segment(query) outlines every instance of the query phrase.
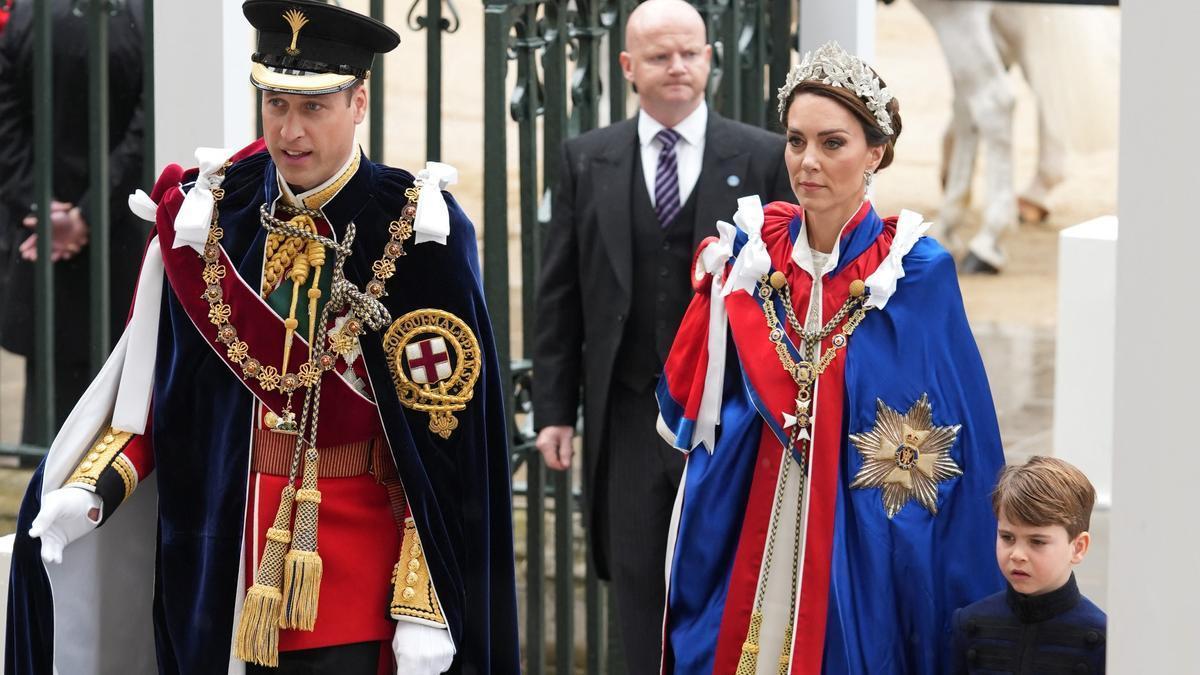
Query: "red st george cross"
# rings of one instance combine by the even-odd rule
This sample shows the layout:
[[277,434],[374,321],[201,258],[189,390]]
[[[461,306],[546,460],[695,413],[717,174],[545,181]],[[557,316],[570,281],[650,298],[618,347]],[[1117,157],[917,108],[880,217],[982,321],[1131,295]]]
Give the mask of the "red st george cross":
[[449,378],[452,372],[450,360],[445,341],[441,336],[428,339],[406,345],[405,349],[409,369],[413,382],[420,384],[429,384]]

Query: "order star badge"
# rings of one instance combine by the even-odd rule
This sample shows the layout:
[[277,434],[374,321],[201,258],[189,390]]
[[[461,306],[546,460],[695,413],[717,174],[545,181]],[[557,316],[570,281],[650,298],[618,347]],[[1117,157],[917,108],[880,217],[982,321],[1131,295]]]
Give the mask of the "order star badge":
[[391,323],[384,336],[384,347],[400,404],[411,409],[426,412],[430,417],[429,430],[448,440],[458,425],[454,412],[464,410],[473,397],[475,384],[482,370],[482,355],[478,341],[468,324],[454,314],[436,309],[423,309],[410,312]]
[[938,483],[963,474],[962,470],[948,454],[962,425],[934,426],[932,422],[932,409],[926,393],[921,398],[903,415],[878,400],[875,427],[869,432],[849,435],[850,441],[856,446],[864,461],[850,487],[860,489],[881,488],[885,510],[889,520],[914,498],[933,515],[937,514]]

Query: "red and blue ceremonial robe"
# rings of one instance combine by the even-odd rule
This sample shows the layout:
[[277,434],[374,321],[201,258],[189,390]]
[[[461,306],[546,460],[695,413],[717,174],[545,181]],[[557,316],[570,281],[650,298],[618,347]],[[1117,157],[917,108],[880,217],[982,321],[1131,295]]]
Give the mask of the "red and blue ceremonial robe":
[[[852,281],[866,281],[871,309],[816,383],[794,623],[790,673],[945,673],[953,611],[1004,587],[993,554],[995,523],[988,496],[1004,460],[989,384],[964,311],[952,257],[924,232],[917,214],[884,220],[866,202],[841,231],[834,268],[823,276],[822,323],[829,321],[848,298]],[[798,461],[783,452],[798,386],[782,366],[764,316],[759,287],[774,270],[785,274],[797,316],[806,317],[814,281],[792,255],[804,222],[800,207],[776,202],[762,209],[756,197],[741,200],[737,228],[721,223],[722,238],[702,245],[697,261],[696,295],[683,321],[658,388],[663,436],[688,455],[669,544],[668,604],[664,633],[664,673],[735,673],[754,607],[781,463]],[[909,433],[910,460],[928,451],[928,459],[959,470],[955,476],[897,460]],[[774,551],[773,574],[790,575],[792,551]],[[761,653],[758,666],[774,673],[779,654]],[[789,328],[784,341],[797,362],[799,338]],[[946,448],[939,458],[918,439],[936,439]],[[822,352],[832,347],[832,336],[823,339]],[[778,317],[786,315],[775,293]],[[901,433],[891,446],[889,430]],[[901,505],[889,515],[888,503]]]

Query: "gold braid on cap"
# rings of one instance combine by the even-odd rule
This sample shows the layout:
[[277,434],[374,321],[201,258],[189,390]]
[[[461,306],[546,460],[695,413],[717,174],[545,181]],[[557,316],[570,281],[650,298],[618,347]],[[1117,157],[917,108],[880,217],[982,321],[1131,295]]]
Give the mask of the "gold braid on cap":
[[889,136],[893,134],[890,115],[886,107],[894,98],[887,88],[882,86],[879,79],[865,62],[844,50],[836,41],[829,41],[815,51],[806,53],[801,63],[790,70],[784,84],[778,91],[778,110],[781,123],[784,119],[788,99],[794,90],[805,81],[815,81],[849,90],[862,99],[875,118],[881,130]]

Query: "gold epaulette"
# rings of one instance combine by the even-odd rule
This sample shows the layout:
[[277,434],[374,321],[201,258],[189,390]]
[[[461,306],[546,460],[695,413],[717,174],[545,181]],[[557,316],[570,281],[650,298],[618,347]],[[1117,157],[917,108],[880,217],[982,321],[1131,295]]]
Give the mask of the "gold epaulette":
[[406,521],[401,553],[393,574],[393,595],[390,607],[390,616],[394,619],[408,618],[439,625],[445,625],[445,619],[438,601],[416,528],[414,519],[410,517]]
[[67,486],[73,484],[94,490],[103,472],[110,467],[119,475],[124,485],[124,498],[128,498],[137,484],[137,476],[133,465],[120,452],[134,439],[134,434],[109,428],[94,444],[66,482]]

